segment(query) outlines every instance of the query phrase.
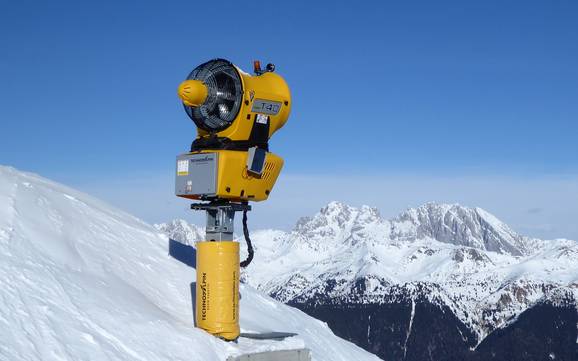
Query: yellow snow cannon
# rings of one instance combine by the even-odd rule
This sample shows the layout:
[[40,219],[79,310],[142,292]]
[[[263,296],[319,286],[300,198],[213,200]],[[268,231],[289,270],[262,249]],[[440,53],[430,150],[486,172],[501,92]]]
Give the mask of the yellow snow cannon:
[[[251,208],[248,201],[262,201],[268,198],[283,166],[283,159],[269,151],[269,140],[276,131],[283,127],[289,116],[292,104],[289,88],[283,77],[274,72],[276,67],[270,63],[263,70],[257,60],[254,64],[254,74],[248,74],[225,59],[215,59],[197,66],[179,86],[177,91],[186,112],[197,127],[197,135],[192,143],[190,151],[177,157],[175,191],[177,196],[205,202],[190,205],[193,210],[204,210],[207,216],[206,235],[205,241],[197,242],[196,326],[224,340],[236,340],[239,336],[239,309],[238,300],[240,267],[246,267],[254,257],[247,225],[247,213]],[[233,240],[234,212],[243,212],[243,231],[248,248],[248,258],[239,263],[239,244]]]

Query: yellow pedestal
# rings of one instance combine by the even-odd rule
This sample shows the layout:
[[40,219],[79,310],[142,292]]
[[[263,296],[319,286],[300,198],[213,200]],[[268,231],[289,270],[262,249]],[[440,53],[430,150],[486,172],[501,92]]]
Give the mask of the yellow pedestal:
[[238,338],[240,333],[239,320],[239,242],[223,241],[221,242],[196,242],[196,267],[197,276],[196,295],[196,326],[218,337],[228,340],[234,340]]

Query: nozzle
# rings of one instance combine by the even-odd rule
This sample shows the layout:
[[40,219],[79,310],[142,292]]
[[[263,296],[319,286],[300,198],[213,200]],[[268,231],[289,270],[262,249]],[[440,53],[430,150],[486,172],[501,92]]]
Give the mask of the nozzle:
[[197,107],[203,104],[208,94],[208,90],[204,83],[198,80],[186,80],[180,84],[177,91],[178,95],[182,100],[185,105],[193,107]]

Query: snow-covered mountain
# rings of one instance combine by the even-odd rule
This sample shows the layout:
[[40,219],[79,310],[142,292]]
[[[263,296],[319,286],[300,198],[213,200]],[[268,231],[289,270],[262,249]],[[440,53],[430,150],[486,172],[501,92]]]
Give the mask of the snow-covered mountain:
[[[335,336],[326,325],[293,308],[280,303],[246,285],[241,286],[241,327],[244,332],[286,331],[300,334],[283,341],[255,341],[241,338],[238,343],[224,342],[194,327],[190,289],[196,270],[170,256],[170,239],[151,226],[90,196],[32,174],[23,173],[9,167],[0,167],[0,361],[32,360],[175,360],[222,361],[231,355],[268,350],[308,347],[316,360],[379,360],[375,356]],[[194,248],[181,245],[179,249],[194,259]]]
[[460,246],[466,246],[482,250],[508,254],[516,256],[530,253],[529,246],[523,237],[517,234],[505,224],[489,213],[480,208],[467,208],[456,204],[452,205],[429,203],[418,208],[406,210],[391,223],[399,232],[394,236],[399,239],[415,240],[428,238]]
[[[430,293],[429,297],[443,299],[465,323],[472,326],[481,339],[504,321],[522,311],[545,294],[545,290],[561,286],[578,291],[578,243],[566,239],[543,241],[519,236],[498,219],[482,209],[431,203],[406,211],[392,220],[383,220],[376,209],[368,207],[355,208],[333,201],[311,218],[300,219],[293,232],[263,231],[255,232],[253,237],[259,256],[248,270],[247,282],[284,301],[305,300],[318,292],[333,297],[347,297],[360,279],[366,283],[362,298],[372,302],[391,292],[386,289],[393,285],[416,283],[434,284],[441,287],[439,291]],[[497,321],[487,319],[487,310],[495,309],[492,315]]]
[[[578,245],[575,241],[562,239],[544,241],[521,236],[491,214],[479,208],[470,208],[454,205],[429,203],[417,208],[408,210],[391,220],[381,218],[377,209],[365,206],[357,208],[333,201],[313,216],[300,219],[292,232],[265,230],[253,232],[252,237],[256,250],[255,259],[243,275],[246,282],[282,301],[309,311],[320,308],[345,304],[366,305],[390,304],[404,300],[412,304],[420,300],[450,311],[464,327],[460,332],[471,348],[475,348],[491,333],[507,325],[528,309],[542,302],[564,302],[574,304],[578,294]],[[176,238],[183,237],[190,241],[203,235],[197,226],[187,233],[178,233],[175,227],[158,225]]]

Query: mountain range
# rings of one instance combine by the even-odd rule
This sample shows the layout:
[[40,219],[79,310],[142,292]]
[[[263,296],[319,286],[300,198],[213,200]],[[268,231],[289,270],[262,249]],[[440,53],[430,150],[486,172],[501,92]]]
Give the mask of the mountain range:
[[[292,231],[261,230],[251,233],[256,255],[253,263],[242,273],[243,281],[281,301],[328,323],[334,332],[386,360],[540,360],[544,359],[575,360],[577,348],[578,246],[576,241],[565,239],[543,240],[520,235],[487,211],[454,204],[429,203],[406,210],[393,219],[383,219],[376,208],[365,206],[358,208],[332,201],[313,216],[300,218]],[[191,245],[203,237],[203,230],[180,219],[155,226],[175,239]]]

